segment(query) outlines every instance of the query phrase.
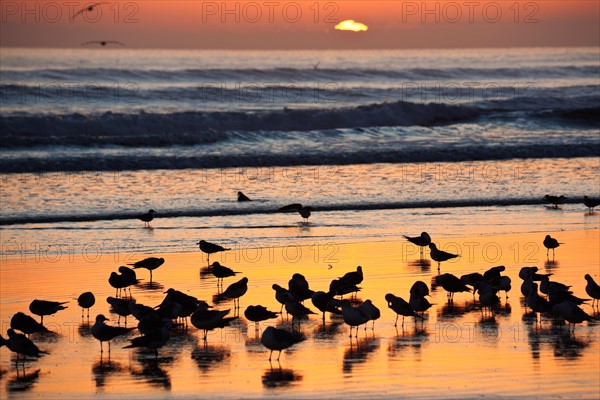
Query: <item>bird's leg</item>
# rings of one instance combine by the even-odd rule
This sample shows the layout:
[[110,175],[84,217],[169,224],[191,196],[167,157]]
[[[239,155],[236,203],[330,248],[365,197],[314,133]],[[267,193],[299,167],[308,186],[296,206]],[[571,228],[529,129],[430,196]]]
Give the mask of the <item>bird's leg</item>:
[[109,339],[108,344],[109,350],[108,351],[110,355],[111,349],[111,343]]
[[102,341],[100,341],[101,347],[101,355],[103,352],[103,346]]
[[271,361],[273,350],[271,350],[270,353],[269,359],[267,360]]
[[396,318],[394,326],[397,327],[397,322],[399,315],[398,313],[396,316]]
[[282,351],[283,350],[279,350],[279,352],[277,360],[279,362]]

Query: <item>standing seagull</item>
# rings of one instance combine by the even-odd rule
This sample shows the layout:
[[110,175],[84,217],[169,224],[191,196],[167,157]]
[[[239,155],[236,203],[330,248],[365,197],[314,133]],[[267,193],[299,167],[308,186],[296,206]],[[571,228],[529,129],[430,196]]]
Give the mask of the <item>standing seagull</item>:
[[549,250],[552,249],[553,251],[553,259],[555,255],[555,248],[559,247],[560,245],[565,243],[560,243],[556,240],[558,239],[553,238],[549,235],[546,235],[545,240],[544,238],[543,244],[547,249],[547,257],[549,257]]
[[49,332],[47,328],[33,319],[32,317],[21,312],[18,312],[12,316],[10,323],[10,327],[20,331],[27,335],[34,333],[42,332],[44,333]]
[[592,306],[593,308],[595,302],[597,307],[600,302],[600,287],[589,274],[586,274],[585,277],[587,284],[585,288],[586,292],[592,299]]
[[559,204],[562,204],[568,199],[564,196],[562,195],[560,196],[546,195],[545,194],[544,199],[547,203],[553,204],[553,209],[558,209]]
[[295,211],[299,213],[305,222],[308,222],[308,218],[309,218],[311,214],[312,208],[307,206],[302,206],[302,204],[296,203],[282,207],[277,210],[280,211]]
[[217,286],[219,286],[219,282],[223,283],[223,279],[226,277],[230,277],[234,276],[240,272],[236,272],[229,268],[220,264],[220,263],[215,261],[212,265],[212,271],[213,275],[217,278]]
[[32,313],[41,317],[41,324],[43,324],[43,317],[46,315],[50,315],[54,314],[59,311],[68,308],[62,305],[69,302],[59,302],[40,300],[35,299],[29,304],[29,309]]
[[109,348],[108,352],[110,353],[111,349],[110,345],[110,341],[114,338],[118,336],[126,334],[131,331],[137,328],[133,327],[117,327],[106,325],[105,326],[104,321],[109,320],[103,314],[97,315],[95,324],[91,327],[91,333],[93,337],[100,341],[101,345],[101,353],[103,352],[102,343],[106,341],[108,344]]
[[404,326],[404,316],[412,316],[416,318],[418,317],[422,319],[424,318],[417,314],[408,303],[402,298],[394,295],[390,293],[384,295],[390,309],[391,309],[397,314],[394,326],[397,326],[398,315],[403,315],[402,326]]
[[441,262],[449,260],[458,257],[458,255],[449,253],[441,250],[438,250],[435,244],[430,242],[429,246],[430,250],[430,256],[434,261],[438,262],[438,271],[439,273],[440,269]]
[[270,350],[269,362],[271,359],[273,350],[280,351],[277,360],[278,362],[281,355],[281,351],[290,347],[306,339],[302,334],[287,331],[283,329],[279,329],[272,327],[267,327],[261,337],[261,344]]
[[589,196],[584,196],[583,202],[585,206],[589,208],[589,212],[592,213],[594,212],[594,208],[600,205],[600,200],[591,198],[587,197]]
[[358,307],[353,307],[348,299],[347,300],[342,301],[342,315],[344,322],[350,326],[350,337],[352,337],[352,330],[355,326],[357,330],[356,337],[358,337],[358,327],[363,324],[366,324],[371,318],[369,314],[365,310]]
[[165,260],[163,258],[150,257],[132,264],[127,264],[133,266],[133,269],[144,268],[150,271],[150,282],[152,282],[152,271],[157,268],[164,264]]
[[150,228],[150,222],[154,219],[154,215],[156,212],[155,210],[151,209],[146,213],[142,214],[139,218],[141,220],[145,223],[145,227]]
[[423,256],[424,247],[428,247],[431,243],[431,239],[430,235],[426,232],[422,232],[420,236],[415,237],[411,237],[404,235],[402,236],[410,242],[420,247],[420,253],[421,259]]
[[257,331],[259,328],[258,324],[259,322],[274,318],[277,318],[277,313],[269,310],[263,306],[259,305],[255,306],[251,305],[246,308],[244,313],[245,317],[250,321],[255,322],[255,327]]
[[197,243],[199,247],[202,252],[207,254],[208,260],[208,265],[210,265],[210,254],[231,250],[232,249],[222,247],[222,246],[202,240]]
[[6,344],[9,349],[17,354],[17,365],[19,360],[19,355],[23,355],[23,363],[26,355],[27,356],[39,358],[43,354],[49,354],[48,352],[42,351],[28,338],[23,334],[17,333],[12,329],[8,329],[7,333],[9,338]]
[[84,309],[87,309],[87,315],[89,319],[89,310],[95,303],[95,297],[92,292],[83,292],[78,298],[78,304],[82,309],[82,320],[84,316]]
[[248,285],[248,279],[249,278],[245,277],[240,280],[228,286],[228,287],[222,294],[223,297],[235,300],[234,301],[234,308],[240,309],[239,298],[243,296],[247,292],[248,288],[247,283]]

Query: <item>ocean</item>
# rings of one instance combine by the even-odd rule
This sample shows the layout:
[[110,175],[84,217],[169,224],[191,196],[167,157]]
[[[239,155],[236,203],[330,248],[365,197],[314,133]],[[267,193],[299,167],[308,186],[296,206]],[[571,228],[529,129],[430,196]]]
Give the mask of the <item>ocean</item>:
[[[394,237],[428,227],[442,235],[469,234],[467,222],[482,221],[501,204],[519,215],[537,213],[544,194],[567,195],[561,229],[581,226],[582,196],[599,196],[600,148],[600,65],[596,48],[554,48],[374,51],[227,51],[103,49],[4,49],[0,62],[0,169],[2,185],[0,222],[5,240],[20,242],[33,235],[43,242],[73,241],[69,233],[88,241],[107,228],[105,242],[130,241],[141,224],[136,218],[151,208],[157,211],[153,226],[184,232],[191,240],[184,245],[178,237],[154,235],[138,247],[144,252],[163,248],[192,252],[194,238],[205,234],[229,244],[288,240],[284,228],[300,224],[300,217],[275,212],[280,206],[297,202],[314,207],[310,233],[305,231],[299,240],[330,239],[349,241]],[[455,215],[457,224],[438,226],[427,215]],[[527,228],[515,218],[506,229],[496,227],[492,233],[515,233]],[[241,204],[234,201],[240,189],[256,201]],[[232,229],[245,231],[243,235],[232,235]]]

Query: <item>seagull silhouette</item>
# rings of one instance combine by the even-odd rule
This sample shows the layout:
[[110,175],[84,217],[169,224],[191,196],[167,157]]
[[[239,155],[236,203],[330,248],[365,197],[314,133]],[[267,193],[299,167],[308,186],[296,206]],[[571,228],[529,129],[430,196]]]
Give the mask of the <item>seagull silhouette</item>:
[[296,203],[292,204],[290,204],[282,207],[277,210],[280,211],[295,211],[299,213],[305,222],[308,222],[308,219],[311,215],[312,208],[307,206],[302,206],[302,204]]
[[108,40],[110,41],[90,41],[80,44],[83,46],[93,44],[98,44],[103,47],[108,45],[111,44],[115,44],[121,46],[125,46],[125,44],[121,42],[112,40]]
[[80,10],[73,15],[72,19],[73,19],[79,15],[80,15],[87,11],[88,12],[90,12],[94,10],[94,8],[98,7],[100,5],[104,4],[108,4],[108,2],[98,2],[96,3],[92,3],[85,7]]

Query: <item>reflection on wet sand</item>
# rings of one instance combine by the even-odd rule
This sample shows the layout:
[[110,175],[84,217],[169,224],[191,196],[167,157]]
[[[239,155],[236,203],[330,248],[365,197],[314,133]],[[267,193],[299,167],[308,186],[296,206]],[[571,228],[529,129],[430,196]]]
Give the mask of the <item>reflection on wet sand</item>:
[[361,339],[349,338],[350,343],[349,343],[344,352],[343,367],[343,372],[346,374],[351,374],[355,365],[366,362],[368,356],[373,352],[379,348],[380,344],[379,338],[369,338]]
[[27,373],[24,369],[22,373],[18,367],[16,376],[8,380],[7,385],[9,392],[23,392],[31,390],[35,385],[39,377],[40,373],[40,369]]
[[205,342],[193,350],[191,356],[196,363],[199,369],[204,373],[208,372],[210,369],[221,366],[225,360],[230,358],[231,354],[230,348],[224,346],[210,345]]
[[300,381],[303,379],[302,375],[295,372],[291,369],[283,369],[278,361],[275,367],[271,364],[269,369],[265,370],[262,376],[262,383],[265,388],[270,389],[280,388],[290,386],[292,383]]
[[101,356],[99,360],[95,362],[92,366],[92,372],[94,381],[97,388],[104,387],[106,383],[106,379],[109,375],[122,372],[125,370],[122,364],[110,360],[110,353],[108,358],[104,358]]
[[175,358],[166,356],[155,358],[155,352],[144,350],[138,350],[134,352],[135,361],[141,366],[131,365],[129,369],[131,376],[149,384],[152,386],[161,387],[166,390],[171,390],[171,378],[169,373],[160,366],[162,365],[169,366],[173,364]]
[[429,335],[426,328],[416,325],[411,329],[396,327],[396,337],[389,340],[388,349],[389,356],[393,358],[399,355],[397,353],[403,354],[403,350],[407,348],[412,348],[419,354],[424,343],[427,343]]

